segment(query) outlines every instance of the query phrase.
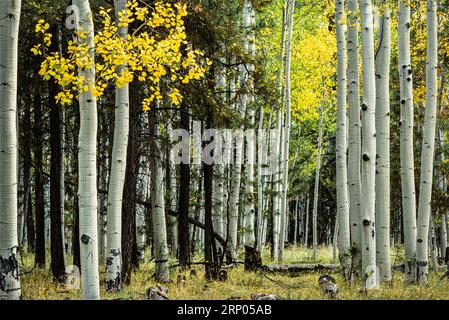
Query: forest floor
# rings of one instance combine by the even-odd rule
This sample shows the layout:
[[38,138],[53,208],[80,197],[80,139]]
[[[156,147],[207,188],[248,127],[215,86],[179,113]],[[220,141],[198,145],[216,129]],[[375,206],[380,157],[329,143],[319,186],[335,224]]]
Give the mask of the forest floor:
[[[204,266],[196,266],[197,275],[192,279],[189,272],[186,273],[187,280],[185,285],[178,288],[177,281],[178,272],[177,268],[170,269],[172,282],[167,285],[169,298],[173,300],[224,300],[233,297],[237,297],[243,300],[250,299],[251,293],[262,293],[275,294],[284,299],[303,300],[309,299],[313,300],[330,299],[322,293],[318,283],[319,276],[326,273],[320,271],[302,274],[295,276],[284,274],[270,274],[263,272],[253,273],[244,271],[243,264],[228,271],[228,280],[224,282],[207,282],[204,277]],[[440,280],[444,272],[430,274],[428,287],[413,285],[407,286],[403,284],[403,275],[401,271],[394,271],[393,278],[391,285],[383,285],[378,289],[373,289],[366,293],[361,291],[361,282],[347,283],[339,273],[330,273],[336,280],[339,290],[338,300],[353,299],[357,300],[384,299],[401,300],[410,299],[449,299],[449,280]],[[52,283],[51,269],[33,269],[33,260],[31,255],[24,255],[21,260],[23,267],[21,280],[23,299],[28,300],[76,300],[81,298],[81,291]],[[154,262],[145,261],[141,264],[140,268],[133,273],[131,285],[118,293],[107,293],[102,285],[101,294],[102,299],[126,299],[139,300],[146,299],[146,289],[157,284],[152,277],[154,270]],[[285,263],[311,263],[312,250],[299,247],[292,247],[285,250]],[[319,247],[316,263],[333,263],[333,257],[332,248]],[[269,258],[269,247],[262,256],[264,265],[277,263]],[[401,253],[396,251],[392,255],[392,262],[399,264],[401,260]],[[102,268],[100,278],[105,279],[104,268]],[[72,261],[70,256],[67,261]],[[243,253],[240,260],[243,261]]]

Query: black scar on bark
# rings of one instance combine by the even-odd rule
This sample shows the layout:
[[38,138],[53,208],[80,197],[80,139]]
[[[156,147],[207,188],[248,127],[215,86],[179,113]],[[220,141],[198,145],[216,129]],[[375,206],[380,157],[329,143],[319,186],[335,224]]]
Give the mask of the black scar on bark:
[[362,223],[364,224],[362,225],[366,227],[370,225],[370,221],[365,219],[365,221],[364,219]]
[[91,238],[87,235],[85,234],[84,233],[81,237],[81,242],[86,245],[88,244]]
[[422,243],[424,241],[422,239],[418,239],[417,241],[418,243]]
[[4,259],[1,255],[0,258],[0,290],[3,291],[7,291],[6,286],[6,277],[7,275],[11,275],[14,279],[18,280],[19,278],[19,264],[16,256],[14,252],[12,251],[15,249],[11,249],[10,256]]
[[368,155],[367,154],[363,154],[362,158],[363,158],[364,161],[369,161],[370,159]]
[[367,111],[368,109],[368,105],[365,103],[364,102],[361,106],[361,107],[363,111]]

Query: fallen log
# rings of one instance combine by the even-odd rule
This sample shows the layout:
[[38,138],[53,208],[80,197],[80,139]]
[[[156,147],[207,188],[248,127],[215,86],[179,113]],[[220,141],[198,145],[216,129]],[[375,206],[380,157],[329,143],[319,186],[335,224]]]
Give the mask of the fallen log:
[[267,272],[278,273],[292,273],[290,274],[301,273],[319,271],[330,271],[337,272],[341,270],[341,266],[337,264],[280,264],[278,265],[266,265],[262,267],[262,271],[263,270]]

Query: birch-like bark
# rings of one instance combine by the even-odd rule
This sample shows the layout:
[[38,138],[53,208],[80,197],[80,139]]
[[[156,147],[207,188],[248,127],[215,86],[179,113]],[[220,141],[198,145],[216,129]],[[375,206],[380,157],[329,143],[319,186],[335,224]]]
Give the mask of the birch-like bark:
[[[279,171],[280,167],[278,162],[276,170],[273,176],[273,205],[272,228],[272,259],[278,259],[279,255],[280,229],[281,218],[280,220],[281,210],[280,195],[281,189],[280,182],[281,176]],[[282,135],[281,137],[282,129],[281,131],[282,123],[282,114],[278,109],[276,117],[276,125],[277,129],[275,135],[273,143],[274,148],[273,151],[275,155],[279,155],[281,152],[281,145]],[[275,159],[278,161],[279,157]]]
[[414,170],[414,156],[413,131],[414,123],[413,100],[413,81],[411,64],[410,43],[410,8],[405,0],[400,0],[399,7],[398,38],[398,64],[399,70],[401,114],[400,127],[400,147],[401,169],[402,203],[405,250],[405,283],[412,283],[416,282],[416,211],[415,175]]
[[377,174],[376,179],[376,261],[379,268],[380,276],[380,281],[391,282],[390,241],[390,100],[389,80],[391,40],[390,31],[391,27],[389,10],[388,5],[380,10],[384,10],[380,18],[379,31],[379,42],[377,51],[376,78],[376,117],[377,159],[376,170]]
[[157,140],[159,135],[159,124],[154,115],[150,115],[149,125],[154,134],[153,133],[151,144],[151,181],[152,215],[154,247],[155,261],[155,277],[157,281],[168,283],[169,281],[169,273],[168,262],[169,254],[167,242],[167,238],[165,212],[165,207],[163,173],[163,166],[159,154],[160,146]]
[[[375,187],[376,155],[375,109],[376,99],[375,76],[373,14],[371,0],[360,0],[362,40],[362,64],[363,74],[362,133],[362,183],[361,192],[366,198],[361,204],[362,234],[362,274],[364,274],[364,279],[368,279],[368,271],[376,267],[375,230]],[[344,231],[340,229],[340,232]]]
[[348,31],[347,38],[348,60],[348,143],[348,178],[350,227],[352,252],[352,264],[353,272],[356,276],[360,273],[361,265],[361,229],[360,206],[361,178],[361,172],[360,168],[361,160],[361,138],[360,107],[360,86],[358,24],[358,0],[348,0]]
[[[344,0],[336,0],[335,5],[336,32],[337,42],[337,56],[338,60],[337,83],[338,88],[337,99],[337,125],[336,148],[336,172],[337,178],[336,182],[337,194],[337,213],[339,228],[339,254],[344,273],[347,277],[347,272],[350,268],[350,241],[349,208],[348,191],[347,168],[347,114],[346,106],[347,100],[347,88],[346,67],[347,63],[346,40],[346,29],[344,8],[345,4]],[[316,247],[316,230],[314,230],[314,247]],[[316,218],[315,215],[313,218],[315,223]]]
[[[236,139],[232,142],[235,147],[235,150],[232,154],[232,160],[235,154],[235,161],[232,167],[232,172],[230,173],[231,181],[231,185],[229,195],[228,221],[227,230],[227,249],[229,250],[232,260],[236,260],[237,256],[238,223],[238,214],[239,210],[238,207],[240,191],[241,172],[242,152],[243,143],[242,140],[242,132],[238,130]],[[238,114],[241,115],[241,104],[237,97],[236,92],[237,88],[235,76],[233,75],[230,80],[230,99]]]
[[434,164],[437,109],[438,79],[437,80],[438,57],[438,35],[437,4],[436,0],[427,0],[427,50],[426,73],[426,104],[423,134],[423,140],[421,156],[421,169],[420,186],[417,228],[417,273],[419,284],[428,284],[428,251],[429,217],[431,213],[431,203],[432,193]]
[[319,188],[321,165],[322,142],[324,117],[324,107],[323,102],[320,106],[320,111],[319,130],[317,151],[316,166],[315,176],[314,195],[312,216],[313,218],[313,251],[312,256],[314,261],[316,260],[317,242],[317,220],[318,210]]
[[0,89],[0,273],[1,277],[0,286],[0,300],[19,300],[21,296],[21,290],[17,257],[18,241],[17,218],[17,199],[18,195],[17,184],[17,156],[18,152],[17,145],[17,74],[19,25],[21,9],[21,1],[17,0],[3,1],[0,7],[0,80],[1,84]]
[[310,198],[309,193],[307,193],[306,208],[305,228],[304,235],[304,247],[306,248],[308,247],[308,243],[309,225],[309,215],[310,209],[309,211],[310,205]]
[[448,238],[447,235],[447,216],[446,214],[442,214],[440,218],[440,244],[441,248],[440,255],[442,258],[447,258],[446,255],[446,250]]
[[285,120],[283,137],[282,164],[282,188],[281,225],[280,236],[279,261],[283,263],[284,257],[284,244],[286,236],[285,233],[286,229],[286,221],[288,218],[289,209],[288,202],[288,184],[290,143],[291,117],[291,64],[292,56],[293,36],[294,18],[295,6],[296,0],[289,0],[288,21],[288,31],[286,51],[285,72]]
[[79,24],[79,30],[86,33],[86,37],[79,37],[78,42],[82,45],[89,47],[88,56],[91,63],[89,68],[79,70],[79,77],[83,77],[84,81],[84,85],[88,87],[88,91],[80,93],[79,99],[80,113],[79,150],[78,154],[79,162],[79,188],[78,192],[79,202],[79,214],[81,273],[82,294],[83,300],[96,300],[100,299],[97,233],[97,169],[96,165],[97,141],[97,101],[92,90],[95,84],[94,41],[94,26],[90,6],[88,0],[73,0],[73,4],[79,8],[80,17]]
[[[170,171],[169,176],[170,179],[169,184],[170,191],[169,194],[169,206],[172,211],[178,212],[177,207],[178,200],[177,195],[177,174],[175,164],[175,151],[170,145],[169,148],[168,154],[169,160],[169,165],[168,170]],[[178,217],[170,217],[170,225],[172,238],[171,239],[171,253],[173,257],[178,257]],[[171,119],[167,126],[167,135],[171,140],[173,129],[173,122]]]
[[432,262],[432,271],[434,272],[438,272],[439,267],[437,258],[438,254],[437,244],[435,228],[434,216],[433,213],[430,213],[429,222],[429,234],[428,242],[430,250],[430,254]]
[[[244,245],[254,247],[255,242],[255,195],[254,191],[255,179],[254,163],[256,153],[255,148],[256,144],[254,140],[255,135],[249,135],[247,141],[245,170],[247,179],[245,186],[245,193],[246,197],[244,213],[244,235]],[[254,59],[255,51],[255,12],[251,0],[245,0],[243,8],[243,27],[245,32],[244,45],[245,52],[250,59]],[[246,64],[245,69],[245,76],[244,99],[246,100],[247,118],[249,129],[253,130],[255,125],[254,98],[254,75],[255,65],[251,62]]]
[[[106,267],[106,286],[107,290],[114,291],[121,290],[122,286],[121,245],[121,231],[122,227],[121,222],[123,191],[125,180],[126,163],[129,129],[129,86],[125,84],[122,88],[116,87],[115,107],[114,139],[113,144],[110,180],[108,190],[107,219],[108,223],[107,234]],[[115,0],[114,4],[116,20],[118,26],[120,21],[119,13],[126,9],[127,0]],[[118,33],[121,38],[125,39],[128,32],[128,26],[123,26],[118,28]],[[119,75],[126,70],[126,66],[123,65],[116,69]]]

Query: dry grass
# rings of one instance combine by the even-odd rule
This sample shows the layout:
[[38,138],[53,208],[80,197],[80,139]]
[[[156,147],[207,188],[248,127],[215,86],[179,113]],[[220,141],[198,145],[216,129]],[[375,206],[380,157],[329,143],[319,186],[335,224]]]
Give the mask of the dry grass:
[[[178,273],[177,269],[171,269],[172,283],[166,285],[169,289],[169,299],[220,300],[238,296],[242,299],[249,299],[251,293],[274,293],[285,299],[306,300],[328,299],[321,293],[317,280],[321,273],[309,273],[294,277],[287,275],[256,273],[248,273],[243,271],[243,265],[239,266],[229,271],[227,282],[208,282],[204,279],[203,266],[196,267],[197,276],[191,279],[189,273],[186,274],[187,280],[185,287],[178,288],[176,282]],[[362,292],[360,283],[346,283],[339,274],[334,274],[338,284],[340,293],[338,299],[401,299],[449,299],[449,280],[440,280],[442,274],[432,273],[429,280],[430,284],[426,287],[416,286],[404,286],[402,272],[394,272],[393,280],[391,285],[383,285],[378,289],[372,290],[367,293]],[[72,300],[81,298],[80,290],[68,290],[65,286],[53,284],[50,269],[40,270],[36,269],[23,275],[21,279],[24,299]],[[145,299],[145,293],[148,288],[156,284],[152,277],[154,269],[154,262],[145,262],[133,275],[131,286],[118,293],[106,293],[102,287],[101,299]],[[296,247],[285,250],[285,263],[300,263],[311,262],[311,250]],[[320,248],[317,257],[317,262],[332,263],[332,248]],[[32,256],[23,256],[24,270],[32,269]],[[263,260],[265,264],[275,263],[269,257],[269,250],[265,250]],[[392,261],[400,262],[401,252],[392,254]],[[104,270],[101,270],[101,278],[104,279]]]

